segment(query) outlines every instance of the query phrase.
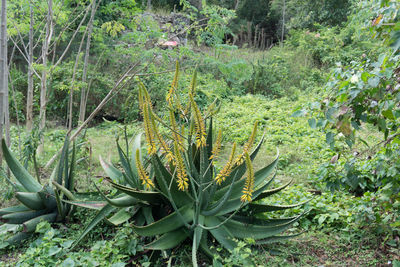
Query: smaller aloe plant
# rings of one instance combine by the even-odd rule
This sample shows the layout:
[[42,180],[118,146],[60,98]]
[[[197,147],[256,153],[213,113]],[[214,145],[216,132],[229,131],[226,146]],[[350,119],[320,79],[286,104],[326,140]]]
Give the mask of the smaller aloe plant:
[[[255,146],[256,135],[258,124],[254,125],[253,131],[242,151],[237,154],[237,145],[233,144],[229,158],[219,172],[215,165],[215,159],[219,157],[221,146],[222,131],[218,131],[217,137],[215,141],[212,117],[219,108],[214,102],[203,115],[194,99],[195,94],[196,74],[194,74],[189,91],[187,105],[184,107],[177,92],[178,74],[178,63],[175,76],[167,96],[168,118],[161,119],[153,111],[150,96],[142,83],[139,87],[139,101],[144,121],[144,130],[147,147],[147,154],[141,149],[140,135],[135,138],[133,149],[130,157],[118,146],[123,172],[101,160],[104,169],[111,179],[106,179],[118,192],[118,199],[127,198],[134,204],[129,208],[127,204],[122,209],[105,196],[108,203],[88,227],[88,231],[111,210],[128,213],[132,210],[136,212],[143,207],[142,212],[131,225],[137,234],[144,237],[153,237],[154,241],[144,247],[151,250],[166,250],[174,248],[186,240],[192,240],[192,263],[197,267],[197,250],[202,250],[206,255],[213,256],[210,250],[211,242],[215,240],[226,249],[231,250],[236,246],[234,239],[253,238],[259,245],[286,239],[292,236],[280,236],[279,234],[293,225],[300,217],[272,219],[261,219],[255,215],[267,212],[292,208],[303,204],[284,206],[277,206],[266,204],[266,198],[284,189],[290,182],[278,188],[268,189],[276,175],[267,181],[268,176],[273,174],[278,161],[278,155],[271,163],[255,172],[253,162],[263,143],[263,139]],[[161,125],[170,131],[166,134],[162,134],[159,129]]]
[[72,193],[74,184],[75,154],[75,146],[73,146],[71,158],[69,160],[69,142],[67,137],[58,163],[52,173],[47,184],[42,185],[20,164],[3,140],[2,145],[3,156],[16,181],[14,183],[11,178],[7,178],[16,191],[15,195],[20,204],[15,206],[0,209],[0,220],[6,224],[0,225],[0,233],[11,236],[5,240],[6,245],[17,244],[28,237],[31,233],[35,231],[37,224],[42,221],[54,222],[59,221],[64,221],[67,216],[69,216],[73,209],[70,204],[62,202],[65,199],[76,199]]

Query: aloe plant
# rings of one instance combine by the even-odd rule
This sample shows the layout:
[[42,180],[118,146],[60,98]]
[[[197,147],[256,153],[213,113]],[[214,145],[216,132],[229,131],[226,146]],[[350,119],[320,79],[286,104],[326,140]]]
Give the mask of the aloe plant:
[[73,210],[71,205],[62,201],[65,199],[75,199],[72,193],[74,184],[75,154],[75,146],[73,146],[71,158],[69,160],[69,145],[68,138],[66,138],[59,161],[56,167],[53,171],[47,183],[43,185],[38,182],[20,163],[9,149],[3,139],[2,144],[2,148],[4,159],[15,178],[14,182],[9,176],[8,180],[12,185],[16,191],[15,195],[20,204],[15,206],[0,209],[0,220],[6,224],[0,225],[0,232],[3,234],[7,233],[12,236],[5,240],[6,245],[17,244],[26,238],[35,230],[38,223],[42,221],[54,222],[59,221],[63,221]]
[[[161,119],[153,112],[150,96],[142,83],[139,89],[139,101],[144,121],[144,129],[147,146],[147,153],[140,148],[140,135],[136,137],[130,158],[123,152],[118,144],[118,150],[123,168],[122,172],[112,165],[102,161],[102,165],[111,179],[105,179],[119,192],[118,198],[129,198],[133,202],[132,207],[136,211],[139,206],[146,207],[148,212],[140,214],[148,218],[134,221],[132,225],[135,232],[141,236],[154,238],[155,239],[144,247],[151,250],[165,250],[174,248],[186,240],[192,240],[192,265],[197,266],[197,252],[200,248],[205,254],[212,256],[210,249],[210,241],[215,240],[225,248],[231,251],[236,245],[235,239],[252,237],[259,245],[285,239],[291,237],[279,235],[300,218],[301,214],[293,218],[262,219],[266,216],[256,217],[260,213],[293,208],[302,204],[287,206],[276,206],[267,204],[266,198],[284,189],[289,183],[277,188],[269,189],[275,176],[274,172],[278,161],[278,155],[271,163],[254,172],[253,162],[263,143],[263,137],[258,144],[254,145],[257,129],[257,122],[250,137],[240,153],[236,153],[237,147],[233,144],[229,159],[219,171],[214,162],[219,156],[222,134],[220,130],[215,138],[212,117],[218,109],[215,101],[203,114],[194,99],[195,93],[196,74],[194,74],[188,96],[187,104],[184,108],[177,92],[178,74],[178,63],[175,76],[167,96],[168,118]],[[122,209],[113,203],[114,200],[106,198],[111,211],[122,210],[127,213],[127,205]],[[101,212],[87,229],[94,226],[100,219],[106,216],[106,212]],[[158,130],[162,127],[168,131],[163,134]],[[179,115],[179,122],[175,116]]]

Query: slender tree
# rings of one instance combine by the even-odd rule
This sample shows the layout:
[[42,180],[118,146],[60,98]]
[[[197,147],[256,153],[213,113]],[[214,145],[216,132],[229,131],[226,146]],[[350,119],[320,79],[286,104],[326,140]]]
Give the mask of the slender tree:
[[26,115],[26,127],[28,131],[32,131],[33,119],[33,95],[34,97],[33,83],[33,35],[34,19],[33,6],[31,2],[30,3],[30,24],[29,28],[28,55],[28,83],[27,94]]
[[87,73],[89,58],[90,53],[91,37],[93,30],[93,26],[94,16],[98,7],[100,4],[101,0],[99,0],[97,4],[96,1],[97,0],[93,0],[90,19],[88,25],[88,30],[86,46],[85,54],[84,59],[84,63],[82,77],[82,81],[84,85],[81,89],[80,109],[79,114],[79,123],[84,122],[86,113],[87,97],[86,89]]
[[[6,121],[5,117],[7,113],[8,99],[8,76],[7,53],[7,37],[6,4],[6,0],[2,0],[1,3],[0,41],[0,78],[1,76],[0,85],[0,142],[3,137],[3,132]],[[0,152],[0,166],[2,162],[2,155]]]

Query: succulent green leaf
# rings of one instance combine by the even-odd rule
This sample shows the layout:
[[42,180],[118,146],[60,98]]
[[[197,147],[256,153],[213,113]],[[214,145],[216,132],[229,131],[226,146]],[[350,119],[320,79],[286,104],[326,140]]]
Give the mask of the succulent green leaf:
[[112,186],[120,191],[133,197],[140,200],[149,202],[154,203],[160,203],[162,195],[161,194],[157,192],[153,192],[137,190],[137,189],[121,185],[114,182],[109,179],[106,180],[112,185]]
[[132,214],[128,212],[123,209],[121,209],[111,217],[107,219],[108,221],[114,225],[119,225],[129,220],[132,216]]
[[54,189],[50,186],[49,185],[45,185],[43,189],[40,191],[38,193],[43,202],[45,206],[48,210],[54,210],[56,207],[55,193]]
[[184,229],[182,228],[178,228],[180,229],[163,234],[161,237],[150,243],[145,246],[146,249],[155,250],[162,250],[171,249],[177,246],[178,245],[188,237],[188,235]]
[[192,221],[194,213],[192,208],[188,206],[181,207],[179,211],[182,217],[176,211],[165,217],[151,224],[141,227],[137,226],[133,226],[134,231],[138,234],[142,236],[151,236],[158,235],[173,231],[181,227],[186,223],[188,223]]
[[256,243],[258,245],[263,245],[278,242],[285,241],[292,238],[296,237],[302,234],[303,233],[298,233],[298,234],[283,236],[274,236],[264,239],[261,240],[257,240]]
[[[74,189],[74,178],[76,163],[76,145],[74,141],[72,151],[71,162],[68,175],[67,177],[68,177],[65,182],[65,186],[69,191],[73,191]],[[66,168],[68,167],[67,165]]]
[[39,195],[38,192],[33,193],[27,192],[17,192],[15,195],[18,200],[24,205],[29,208],[33,210],[41,210],[45,208],[45,206],[44,202]]
[[23,223],[24,232],[33,232],[36,230],[36,226],[42,221],[46,221],[51,223],[55,221],[57,217],[57,213],[56,212],[52,212],[54,213],[47,214],[40,216],[34,218]]
[[0,216],[1,216],[12,213],[16,212],[20,212],[27,211],[31,210],[31,209],[24,205],[17,205],[19,206],[14,206],[1,209],[0,210]]
[[[224,190],[226,191],[226,189],[229,185],[230,186],[232,180],[236,175],[240,178],[239,179],[245,174],[246,170],[246,165],[244,161],[243,163],[238,166],[234,169],[233,169],[231,173],[221,185],[219,191]],[[250,155],[250,159],[253,161],[257,155],[264,141],[264,136],[263,136],[260,141],[257,145],[253,151]],[[217,197],[221,197],[220,192],[219,194],[218,192]]]
[[100,222],[104,219],[112,212],[116,210],[116,208],[115,208],[110,205],[106,205],[99,211],[95,217],[87,226],[80,236],[74,243],[74,244],[71,249],[73,249],[89,232]]
[[236,215],[232,217],[232,219],[245,224],[259,225],[262,226],[275,226],[284,224],[289,222],[298,217],[297,216],[286,218],[262,219],[260,219],[253,216],[248,216],[248,215],[247,211],[246,214],[242,215]]
[[103,160],[101,156],[99,156],[99,160],[102,167],[105,172],[112,180],[120,183],[124,183],[123,175],[121,171],[116,168],[111,164],[108,163]]
[[2,141],[2,149],[4,158],[7,163],[8,166],[15,177],[22,186],[29,192],[37,192],[41,190],[42,186],[38,183],[36,179],[30,175],[26,169],[21,165],[12,153],[8,148],[6,144],[4,138]]
[[60,184],[54,181],[51,183],[59,190],[69,199],[73,201],[74,199],[75,201],[75,198],[73,194],[66,188]]
[[139,150],[140,158],[141,156],[141,139],[142,133],[136,135],[132,145],[131,161],[132,171],[134,176],[137,177],[139,176],[136,167],[136,159],[135,155],[137,150]]
[[4,215],[0,217],[0,221],[11,224],[21,224],[25,222],[38,216],[40,216],[46,213],[46,210],[40,210],[38,211],[33,211],[17,212]]
[[255,201],[263,199],[284,189],[289,185],[291,184],[293,180],[290,180],[289,182],[280,187],[265,191],[258,195],[253,201]]
[[20,232],[6,240],[5,242],[9,244],[7,245],[16,245],[21,243],[21,242],[29,237],[30,237],[30,233]]
[[89,209],[100,210],[104,208],[107,204],[107,202],[103,201],[73,201],[63,200],[63,202],[76,206],[85,208]]
[[126,195],[119,197],[113,199],[109,198],[102,193],[102,195],[104,198],[110,205],[121,208],[134,206],[135,205],[141,202],[140,200],[136,198],[129,195]]
[[292,205],[274,205],[260,204],[250,203],[249,206],[249,211],[253,213],[254,214],[260,213],[267,212],[282,210],[289,209],[301,206],[305,204],[311,200],[307,200],[307,201],[300,203]]
[[283,224],[274,226],[263,226],[257,225],[247,224],[233,220],[229,220],[223,225],[237,238],[246,238],[250,237],[256,240],[263,239],[274,236],[284,231],[290,227],[293,223],[300,219],[301,214],[292,220]]
[[[209,230],[213,237],[224,247],[229,250],[233,250],[237,245],[235,241],[233,240],[234,236],[231,233],[225,226],[226,225],[221,225],[220,227]],[[205,226],[210,227],[214,227],[220,225],[222,222],[222,220],[214,216],[210,216],[205,218]]]
[[[170,195],[168,192],[169,190],[173,199],[172,201],[176,204],[178,208],[183,206],[192,201],[187,192],[178,190],[176,182],[174,181],[171,182],[172,176],[165,167],[158,156],[154,155],[151,159],[152,164],[154,168],[156,181],[161,191],[166,196]],[[171,183],[171,187],[172,188],[168,188]]]
[[126,175],[124,176],[127,182],[133,187],[140,188],[139,181],[139,180],[136,174],[135,176],[132,170],[132,167],[129,160],[127,156],[124,152],[120,146],[118,142],[117,143],[117,147],[119,155],[120,160]]

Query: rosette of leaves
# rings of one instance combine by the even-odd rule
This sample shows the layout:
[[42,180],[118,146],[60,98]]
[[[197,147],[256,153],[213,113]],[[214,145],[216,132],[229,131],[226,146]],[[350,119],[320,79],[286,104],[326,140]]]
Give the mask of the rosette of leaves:
[[[218,109],[215,101],[203,114],[195,101],[195,92],[196,74],[194,74],[189,91],[186,105],[184,107],[177,91],[178,65],[175,76],[167,96],[169,110],[168,118],[160,118],[153,112],[150,96],[142,83],[139,89],[139,101],[144,121],[144,129],[147,148],[147,154],[140,150],[140,137],[135,138],[134,152],[129,163],[126,156],[120,158],[124,169],[122,173],[111,165],[102,163],[108,175],[115,180],[107,179],[121,195],[130,196],[138,201],[137,205],[147,206],[150,210],[147,214],[150,219],[143,219],[138,223],[133,222],[132,227],[139,236],[155,238],[144,247],[151,250],[166,250],[174,248],[186,240],[190,240],[192,244],[192,264],[197,267],[197,252],[200,248],[206,255],[213,256],[210,246],[213,239],[230,251],[237,245],[234,239],[253,238],[259,245],[285,239],[291,237],[279,235],[299,219],[301,215],[292,218],[260,219],[257,215],[266,212],[287,209],[301,205],[277,206],[266,204],[267,197],[280,191],[290,184],[269,190],[275,176],[267,178],[274,173],[278,160],[278,156],[269,164],[255,172],[252,164],[262,145],[263,139],[255,146],[257,122],[250,137],[240,153],[236,153],[236,144],[233,144],[229,159],[219,171],[216,167],[215,162],[221,148],[221,130],[214,139],[212,117]],[[134,176],[134,181],[129,180]],[[120,155],[122,150],[118,148]]]
[[72,193],[74,182],[75,156],[75,145],[73,147],[70,159],[69,158],[69,142],[67,138],[64,144],[59,161],[56,167],[53,171],[47,183],[43,185],[26,170],[16,158],[6,145],[3,138],[2,145],[2,149],[4,158],[8,166],[15,178],[13,182],[11,176],[7,178],[16,191],[15,195],[20,204],[15,206],[0,209],[0,220],[5,223],[0,226],[0,233],[8,238],[3,242],[2,246],[6,246],[19,243],[35,231],[37,224],[42,221],[54,222],[59,221],[64,221],[66,217],[70,215],[72,211],[71,205],[62,201],[65,199],[75,199]]

